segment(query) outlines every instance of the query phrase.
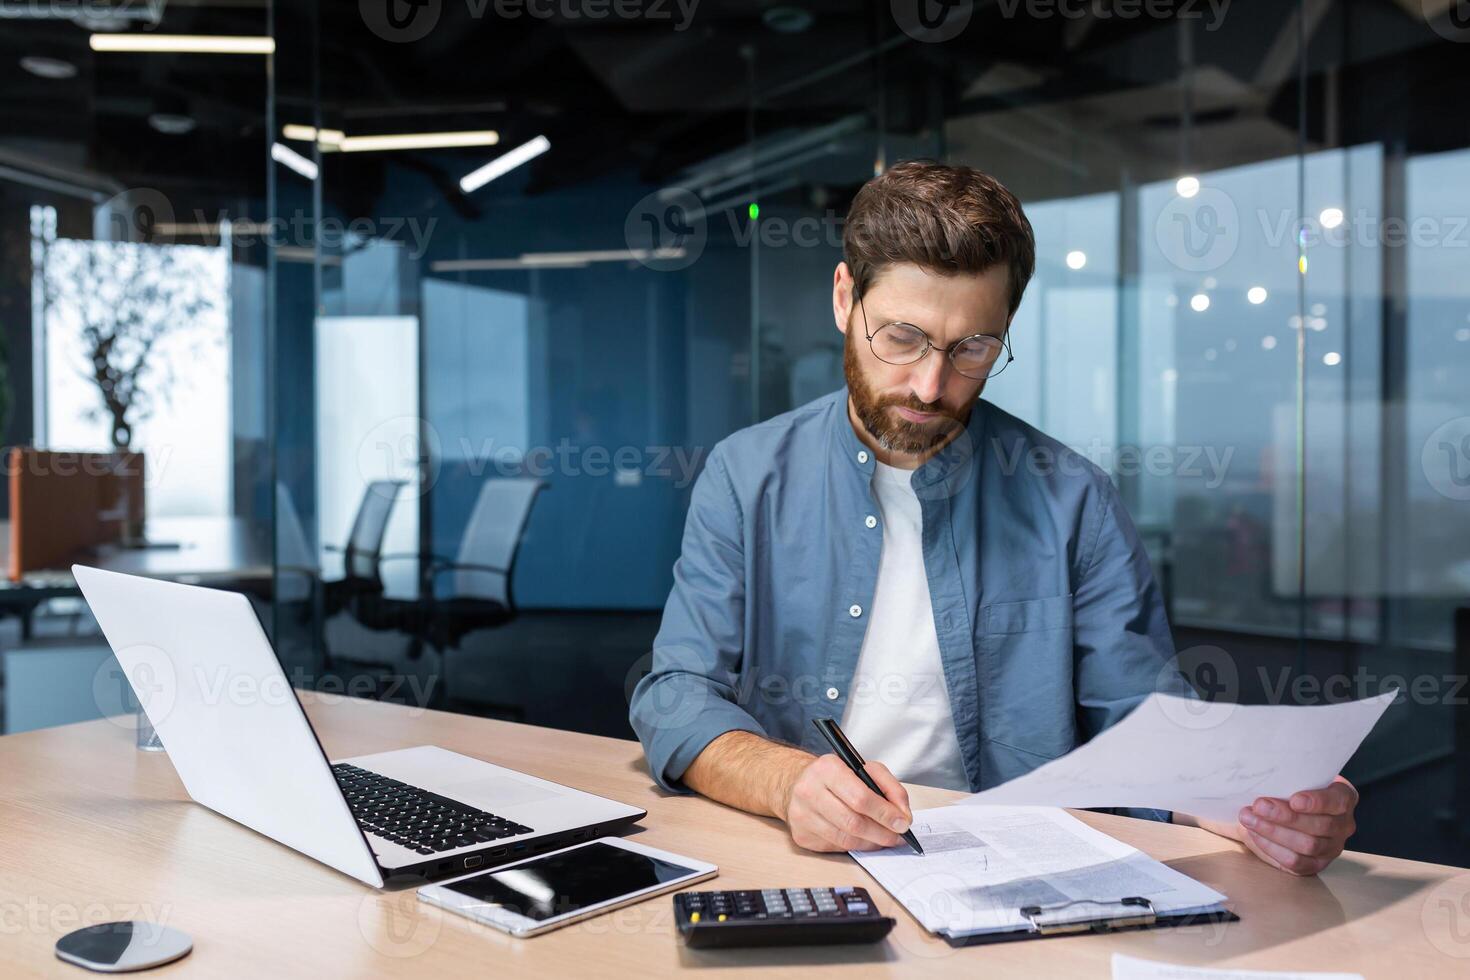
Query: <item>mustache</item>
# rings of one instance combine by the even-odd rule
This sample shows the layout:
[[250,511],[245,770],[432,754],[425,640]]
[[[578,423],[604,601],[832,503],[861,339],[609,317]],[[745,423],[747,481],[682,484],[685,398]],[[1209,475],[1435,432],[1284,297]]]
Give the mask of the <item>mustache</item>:
[[891,407],[903,407],[915,412],[936,414],[954,421],[959,421],[958,417],[950,410],[944,407],[942,403],[936,402],[931,403],[922,401],[911,393],[905,396],[888,396],[877,399],[876,408],[885,409]]

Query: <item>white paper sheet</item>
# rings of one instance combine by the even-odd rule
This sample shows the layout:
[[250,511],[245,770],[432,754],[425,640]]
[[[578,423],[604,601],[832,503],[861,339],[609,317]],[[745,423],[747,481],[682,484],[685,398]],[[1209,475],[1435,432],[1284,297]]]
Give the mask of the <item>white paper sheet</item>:
[[1262,796],[1285,798],[1298,791],[1325,787],[1339,773],[1397,694],[1391,691],[1373,698],[1324,706],[1245,705],[1203,702],[1156,692],[1122,720],[1068,754],[1011,781],[967,798],[965,804],[1041,805],[1067,807],[1136,807],[1168,810],[1234,823],[1240,809]]
[[1136,958],[1114,953],[1111,960],[1112,980],[1364,980],[1361,974],[1313,972],[1268,971],[1186,966]]
[[[852,856],[930,932],[958,936],[1017,930],[1030,927],[1018,910],[1025,905],[1051,906],[1079,899],[1112,901],[1135,895],[1149,898],[1158,914],[1176,914],[1217,908],[1225,896],[1148,857],[1134,848],[1097,831],[1059,809],[1044,807],[946,807],[916,811],[912,827],[926,853],[916,856],[907,845],[877,852],[852,852]],[[1097,918],[1098,908],[1076,907],[1078,918]]]

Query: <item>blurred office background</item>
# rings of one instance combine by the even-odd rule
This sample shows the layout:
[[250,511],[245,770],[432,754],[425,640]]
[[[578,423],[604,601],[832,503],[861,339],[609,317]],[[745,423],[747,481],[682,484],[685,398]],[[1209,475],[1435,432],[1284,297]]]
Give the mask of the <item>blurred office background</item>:
[[[1470,21],[1455,0],[1238,0],[1223,4],[709,0],[685,3],[188,0],[0,3],[0,332],[0,421],[7,450],[8,580],[0,590],[7,732],[125,709],[99,638],[64,569],[69,557],[248,592],[297,684],[627,737],[626,694],[648,661],[694,475],[719,438],[840,386],[841,346],[828,301],[847,203],[864,180],[903,158],[930,157],[992,172],[1021,196],[1038,235],[1038,271],[1011,331],[1016,358],[985,396],[1079,449],[1112,474],[1150,548],[1186,670],[1209,696],[1305,704],[1407,689],[1348,771],[1364,792],[1356,848],[1467,864],[1467,631],[1455,615],[1470,599]],[[176,35],[242,38],[208,52]]]

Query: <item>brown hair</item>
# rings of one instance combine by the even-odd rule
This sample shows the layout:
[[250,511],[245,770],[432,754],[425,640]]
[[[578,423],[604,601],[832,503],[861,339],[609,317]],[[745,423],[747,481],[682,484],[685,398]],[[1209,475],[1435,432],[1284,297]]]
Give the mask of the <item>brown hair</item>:
[[1034,234],[1017,198],[996,179],[972,168],[917,160],[904,162],[865,183],[854,198],[844,227],[843,251],[858,293],[866,292],[883,268],[892,263],[907,262],[939,274],[980,273],[1003,261],[1009,269],[1009,313],[1014,314],[1035,267]]

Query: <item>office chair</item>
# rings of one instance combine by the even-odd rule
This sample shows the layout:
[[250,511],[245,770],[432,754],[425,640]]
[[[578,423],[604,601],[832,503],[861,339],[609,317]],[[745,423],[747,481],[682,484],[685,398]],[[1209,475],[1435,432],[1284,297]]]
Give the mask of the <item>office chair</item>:
[[[381,562],[410,559],[423,562],[419,599],[399,599],[380,594],[358,596],[350,605],[353,623],[337,623],[336,644],[351,643],[353,664],[432,675],[467,634],[504,625],[516,616],[512,585],[515,561],[535,499],[547,484],[534,478],[489,479],[481,487],[454,559],[408,553],[381,555]],[[442,703],[449,697],[442,684],[436,694],[435,703]],[[439,583],[447,578],[450,584],[446,594],[439,596]]]
[[377,480],[369,483],[365,489],[354,518],[346,544],[339,548],[328,544],[325,551],[343,554],[343,573],[341,578],[324,582],[324,611],[327,616],[332,616],[342,611],[353,600],[363,596],[381,595],[384,590],[380,566],[382,544],[398,493],[407,482],[399,480]]
[[304,603],[315,598],[318,592],[317,586],[320,579],[320,570],[289,490],[281,480],[276,482],[275,538],[276,542],[276,582],[274,593],[277,602]]
[[[482,487],[461,538],[455,561],[434,560],[426,575],[427,638],[441,649],[455,648],[469,632],[501,626],[515,616],[512,582],[514,566],[534,502],[547,483],[533,478],[489,479]],[[439,580],[450,575],[451,589],[443,599],[436,597]]]
[[322,583],[322,612],[321,641],[323,666],[327,670],[363,670],[381,680],[382,668],[394,666],[401,658],[402,651],[395,648],[384,650],[382,630],[373,626],[384,609],[385,587],[381,572],[383,541],[397,496],[405,481],[379,480],[370,482],[364,491],[345,545],[340,548],[329,546],[325,550],[343,555],[342,578]]

